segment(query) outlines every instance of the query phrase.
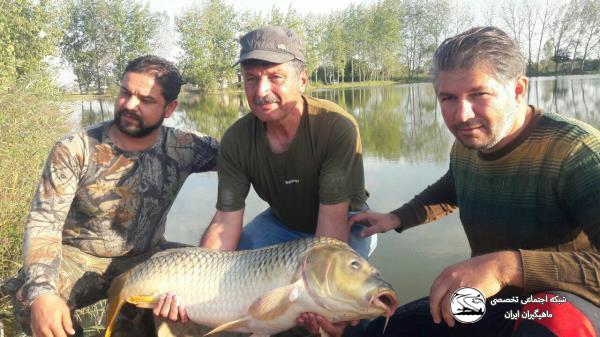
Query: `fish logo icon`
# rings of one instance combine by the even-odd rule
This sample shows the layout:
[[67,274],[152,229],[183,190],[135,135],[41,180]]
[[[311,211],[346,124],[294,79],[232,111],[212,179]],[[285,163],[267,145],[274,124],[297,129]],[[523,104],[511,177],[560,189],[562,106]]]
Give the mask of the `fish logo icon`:
[[480,320],[486,312],[486,300],[484,295],[479,290],[474,288],[464,287],[465,288],[460,288],[453,293],[451,300],[451,308],[454,319],[462,323],[474,323]]

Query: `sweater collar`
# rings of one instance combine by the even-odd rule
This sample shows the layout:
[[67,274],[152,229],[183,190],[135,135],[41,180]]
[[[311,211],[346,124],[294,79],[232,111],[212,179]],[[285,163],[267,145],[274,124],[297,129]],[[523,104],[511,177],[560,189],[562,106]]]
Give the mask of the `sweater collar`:
[[533,114],[531,118],[523,131],[512,141],[496,151],[489,153],[484,153],[478,150],[478,155],[480,159],[487,161],[491,161],[499,159],[507,155],[524,142],[531,134],[535,130],[539,124],[543,115],[543,111],[540,109],[532,105],[529,105],[533,112]]

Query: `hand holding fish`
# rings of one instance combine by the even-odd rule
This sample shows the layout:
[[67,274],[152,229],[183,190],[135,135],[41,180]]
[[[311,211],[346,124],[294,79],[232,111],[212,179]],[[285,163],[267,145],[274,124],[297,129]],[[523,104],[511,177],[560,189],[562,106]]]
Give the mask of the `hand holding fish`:
[[383,233],[391,230],[396,229],[401,227],[401,223],[400,218],[396,215],[392,213],[379,213],[371,211],[365,211],[367,212],[362,212],[353,216],[349,219],[350,225],[357,223],[367,226],[368,227],[361,232],[361,237],[367,237],[377,233]]
[[435,323],[440,323],[443,319],[449,327],[453,327],[455,323],[451,313],[451,305],[450,305],[452,294],[458,289],[464,287],[469,287],[477,289],[487,298],[493,296],[507,286],[523,287],[522,263],[519,251],[503,251],[479,256],[458,263],[448,267],[435,279],[431,288],[429,298],[430,312]]
[[328,320],[324,317],[320,315],[313,313],[304,313],[300,315],[297,321],[299,325],[305,327],[310,333],[314,335],[323,337],[321,332],[325,333],[330,337],[341,337],[345,329],[348,325],[353,326],[357,325],[359,322],[359,320],[353,320],[348,322],[344,321],[333,323]]
[[179,306],[176,295],[171,293],[166,293],[161,295],[157,304],[153,309],[153,314],[157,317],[170,320],[174,322],[180,321],[182,323],[187,323],[189,320],[186,310],[183,306]]

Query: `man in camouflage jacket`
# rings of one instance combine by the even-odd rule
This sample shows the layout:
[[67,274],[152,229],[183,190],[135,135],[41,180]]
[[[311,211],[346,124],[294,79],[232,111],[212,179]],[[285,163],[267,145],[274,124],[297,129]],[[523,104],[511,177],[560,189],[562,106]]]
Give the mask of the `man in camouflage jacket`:
[[9,280],[2,289],[12,295],[17,320],[25,332],[37,336],[66,336],[81,332],[74,329],[72,314],[73,309],[86,306],[106,297],[106,292],[113,278],[159,250],[176,246],[164,240],[166,216],[180,188],[190,173],[215,170],[218,142],[210,137],[166,127],[161,123],[175,111],[182,80],[181,75],[169,61],[153,56],[144,56],[130,62],[124,73],[118,97],[115,103],[115,119],[61,139],[51,151],[42,174],[26,224],[23,247],[23,267],[17,278]]

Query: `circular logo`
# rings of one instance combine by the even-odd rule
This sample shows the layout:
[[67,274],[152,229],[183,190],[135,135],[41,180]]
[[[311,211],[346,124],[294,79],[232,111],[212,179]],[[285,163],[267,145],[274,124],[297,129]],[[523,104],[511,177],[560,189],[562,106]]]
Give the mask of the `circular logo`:
[[474,288],[465,287],[457,290],[453,293],[451,300],[451,308],[454,319],[462,323],[473,323],[479,321],[485,313],[486,309],[486,300],[483,294],[478,290]]

